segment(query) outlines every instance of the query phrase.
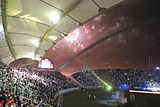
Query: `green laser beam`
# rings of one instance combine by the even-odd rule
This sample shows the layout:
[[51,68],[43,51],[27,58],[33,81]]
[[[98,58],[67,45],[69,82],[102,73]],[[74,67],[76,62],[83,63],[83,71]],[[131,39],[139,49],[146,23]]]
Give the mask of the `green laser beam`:
[[100,81],[105,85],[103,86],[105,86],[110,90],[113,88],[107,83],[98,76],[97,75],[96,73],[92,72],[93,75]]

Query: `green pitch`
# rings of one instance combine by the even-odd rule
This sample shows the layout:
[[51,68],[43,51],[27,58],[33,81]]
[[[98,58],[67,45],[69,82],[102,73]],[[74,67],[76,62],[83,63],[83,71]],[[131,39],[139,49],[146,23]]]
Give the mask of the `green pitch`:
[[[100,100],[102,100],[106,99],[106,97],[111,95],[112,94],[101,89],[98,90],[82,91],[78,91],[64,95],[63,98],[63,107],[110,107],[110,106],[99,103]],[[137,107],[135,106],[140,107],[160,107],[160,95],[143,94],[135,94],[136,101],[135,102],[131,102],[125,105],[119,107]]]

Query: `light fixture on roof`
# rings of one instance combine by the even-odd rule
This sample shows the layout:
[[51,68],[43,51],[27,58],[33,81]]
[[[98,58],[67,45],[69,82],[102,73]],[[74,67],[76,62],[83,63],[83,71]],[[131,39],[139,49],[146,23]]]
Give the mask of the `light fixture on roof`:
[[37,47],[38,47],[40,43],[39,44],[39,40],[32,40],[32,44]]
[[160,70],[160,67],[156,67],[157,70]]
[[50,13],[49,17],[52,21],[54,25],[55,24],[60,20],[60,15],[56,12],[52,12],[54,13]]
[[0,24],[0,32],[3,33],[4,31],[2,24]]
[[2,38],[5,39],[5,36],[2,32]]

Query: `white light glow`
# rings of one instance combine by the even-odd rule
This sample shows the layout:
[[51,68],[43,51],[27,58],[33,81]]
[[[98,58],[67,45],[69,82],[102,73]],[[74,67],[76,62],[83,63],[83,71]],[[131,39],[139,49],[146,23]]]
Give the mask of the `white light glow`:
[[34,46],[38,47],[39,45],[39,40],[33,40],[31,41]]
[[47,68],[52,69],[53,67],[53,65],[49,59],[43,59],[45,60],[41,60],[39,63],[38,67],[43,68]]
[[49,17],[53,22],[53,24],[56,24],[60,19],[60,15],[56,12],[52,12],[54,13],[50,13]]
[[160,92],[155,92],[143,91],[131,90],[129,90],[129,92],[134,93],[141,93],[154,94],[160,94]]
[[34,59],[40,61],[42,59],[39,57],[37,57]]
[[160,70],[160,67],[156,67],[157,70]]
[[0,32],[3,33],[4,31],[3,27],[0,23]]

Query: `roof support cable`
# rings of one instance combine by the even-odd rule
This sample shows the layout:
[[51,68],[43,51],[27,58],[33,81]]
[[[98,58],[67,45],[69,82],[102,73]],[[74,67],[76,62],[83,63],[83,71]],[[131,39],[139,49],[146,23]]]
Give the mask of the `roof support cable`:
[[101,6],[99,5],[98,4],[96,1],[92,0],[91,0],[100,10]]
[[[59,9],[62,13],[60,19],[61,20],[67,15],[68,17],[68,14],[82,2],[85,0],[79,0],[75,2],[70,5],[66,10],[67,11],[64,11],[60,9]],[[39,49],[43,41],[49,34],[53,29],[58,31],[59,30],[55,29],[55,27],[53,24],[44,34],[40,39],[38,47],[36,48],[34,54],[34,58],[36,58],[36,54],[38,53],[38,49]],[[56,7],[52,5],[43,0],[39,0],[53,7]],[[66,33],[60,31],[58,32],[62,32],[60,33],[64,35],[64,36],[68,36],[67,35]],[[80,21],[75,21],[78,22]]]
[[[58,10],[63,13],[65,13],[65,11],[49,3],[43,0],[39,0],[42,2],[49,6],[50,6]],[[72,15],[67,14],[68,18],[69,17],[76,22],[80,22],[71,16]]]
[[98,14],[103,13],[104,13],[108,10],[106,8],[102,7],[99,5],[98,4],[95,0],[92,0],[92,1],[98,8]]
[[4,33],[7,45],[11,54],[12,54],[13,58],[16,59],[16,54],[11,42],[8,32],[7,25],[7,20],[6,15],[7,17],[6,13],[7,15],[6,4],[6,0],[1,0],[1,11],[2,19],[2,23],[4,31]]

